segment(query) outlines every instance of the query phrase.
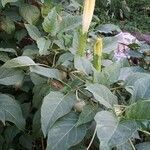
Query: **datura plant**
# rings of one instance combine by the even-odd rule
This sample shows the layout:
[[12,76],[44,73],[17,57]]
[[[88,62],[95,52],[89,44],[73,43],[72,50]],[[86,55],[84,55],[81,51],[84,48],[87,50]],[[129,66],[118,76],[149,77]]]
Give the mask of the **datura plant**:
[[[66,1],[46,0],[33,0],[29,1],[17,0],[0,0],[0,150],[6,150],[10,149],[21,150],[102,150],[144,150],[149,149],[150,145],[150,75],[148,70],[149,50],[149,45],[136,40],[131,40],[131,36],[123,33],[119,27],[111,24],[103,25],[99,23],[98,16],[92,19],[95,4],[95,0],[86,0],[82,3],[77,0]],[[114,30],[118,32],[114,36]]]

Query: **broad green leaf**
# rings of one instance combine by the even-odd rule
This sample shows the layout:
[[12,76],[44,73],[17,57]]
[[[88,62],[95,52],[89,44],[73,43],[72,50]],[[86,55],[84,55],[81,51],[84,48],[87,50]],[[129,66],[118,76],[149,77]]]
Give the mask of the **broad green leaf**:
[[53,127],[49,130],[48,134],[47,147],[46,149],[49,150],[49,149],[54,150],[66,150],[75,145],[79,143],[84,137],[86,133],[86,127],[82,125],[78,127],[75,125],[77,125],[76,123],[78,119],[78,116],[76,114],[72,113],[69,114],[65,116],[55,123]]
[[24,72],[20,70],[14,69],[10,69],[1,67],[0,70],[0,84],[5,85],[14,85],[20,83],[22,83],[22,81],[24,77]]
[[21,56],[17,57],[6,62],[3,66],[5,68],[14,68],[21,67],[34,66],[38,64],[34,64],[36,63],[30,58],[26,56]]
[[92,65],[90,61],[83,57],[75,56],[74,61],[74,66],[78,71],[82,71],[81,72],[86,74],[87,75],[92,73]]
[[97,131],[97,135],[101,143],[102,142],[108,143],[112,137],[114,133],[117,128],[118,124],[118,120],[114,114],[110,112],[106,111],[100,111],[102,112],[98,112],[95,117],[94,119],[95,119],[97,126],[96,124]]
[[145,70],[143,68],[139,67],[124,67],[123,69],[122,67],[119,75],[119,79],[117,80],[126,80],[128,77],[129,76],[132,74],[136,73],[137,72],[145,72]]
[[19,0],[1,0],[2,5],[4,8],[6,4],[9,3],[13,2],[17,2]]
[[46,39],[42,37],[40,38],[38,38],[37,41],[37,45],[39,49],[39,54],[42,55],[47,55],[51,52],[49,51],[48,51],[51,44],[51,41],[48,39]]
[[42,25],[43,25],[43,27],[44,31],[50,33],[54,36],[55,36],[58,31],[59,25],[58,16],[55,8],[53,8],[49,13],[47,17],[44,18],[44,21]]
[[150,97],[150,91],[149,93],[150,85],[150,75],[147,73],[136,73],[132,74],[129,76],[127,78],[125,82],[126,82],[126,87],[127,91],[131,92],[129,91],[131,90],[132,92],[132,100],[131,98],[132,102],[132,103],[140,99],[149,99]]
[[43,103],[41,109],[41,116],[42,130],[45,137],[49,130],[59,118],[65,115],[70,112],[75,102],[75,98],[76,99],[74,94],[70,94],[64,95],[62,93],[58,92],[51,92],[46,96],[44,98]]
[[150,142],[142,142],[144,143],[140,143],[135,146],[137,150],[149,150],[150,148]]
[[27,28],[28,33],[33,40],[37,41],[37,39],[41,37],[41,34],[37,27],[33,25],[29,24],[25,24],[26,30]]
[[83,110],[82,111],[79,116],[79,118],[77,124],[78,126],[89,122],[93,120],[96,114],[97,110],[97,108],[89,104],[89,105],[84,106]]
[[115,51],[116,50],[117,50],[118,45],[118,41],[117,37],[105,37],[104,40],[104,47],[103,52],[107,54],[111,54],[110,53]]
[[102,111],[98,113],[97,113],[95,117],[97,131],[97,135],[99,139],[101,144],[100,143],[100,148],[101,150],[105,150],[107,146],[107,148],[111,149],[116,146],[123,145],[121,144],[125,143],[131,138],[138,128],[136,122],[132,121],[129,121],[119,122],[118,118],[112,113],[107,111]]
[[27,4],[22,4],[19,10],[20,14],[24,19],[26,21],[30,24],[35,24],[38,20],[40,16],[40,11],[36,6]]
[[59,30],[60,32],[64,32],[75,29],[76,28],[81,25],[82,21],[82,20],[81,16],[77,16],[70,15],[66,16],[63,18],[62,17],[62,21],[61,21]]
[[118,32],[118,33],[121,32],[121,29],[117,26],[113,24],[103,24],[105,25],[101,25],[97,27],[96,28],[96,32],[108,34],[110,33],[111,34]]
[[112,137],[109,142],[109,144],[111,147],[115,147],[117,144],[118,146],[123,144],[124,143],[128,142],[128,140],[134,138],[134,136],[133,138],[135,132],[137,132],[138,128],[139,128],[136,122],[132,120],[131,121],[127,121],[119,122],[119,123]]
[[146,120],[150,120],[150,108],[149,110],[150,106],[150,100],[145,100],[143,101],[138,101],[138,102],[133,104],[126,108],[125,113],[125,117],[126,119],[135,120],[140,120],[138,121]]
[[22,115],[21,107],[20,106],[14,99],[9,96],[4,94],[0,94],[0,119],[3,123],[4,125],[5,123],[5,121],[9,121],[13,123],[20,129],[24,129],[25,123],[25,121]]
[[15,25],[13,21],[8,17],[4,18],[1,20],[1,29],[5,31],[7,34],[11,34],[15,29]]
[[51,68],[47,68],[40,66],[31,66],[30,69],[31,72],[38,74],[45,77],[54,79],[61,80],[60,74],[59,70]]
[[[111,65],[104,68],[100,74],[101,75],[97,77],[100,77],[97,79],[100,83],[104,84],[103,83],[107,84],[108,85],[112,84],[118,81],[118,79],[122,65],[122,63],[121,62],[117,62],[112,64]],[[103,79],[104,77],[105,79],[105,80]],[[106,80],[106,83],[105,82]]]
[[91,85],[87,85],[86,89],[92,93],[95,98],[99,103],[104,105],[104,106],[108,108],[112,108],[114,104],[117,104],[117,97],[111,93],[111,92],[106,86],[99,84],[89,84]]

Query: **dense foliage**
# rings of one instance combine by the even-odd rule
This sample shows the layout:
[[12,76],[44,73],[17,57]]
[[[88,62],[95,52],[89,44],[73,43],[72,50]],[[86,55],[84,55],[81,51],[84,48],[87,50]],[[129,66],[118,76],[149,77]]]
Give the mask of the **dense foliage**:
[[[126,44],[121,54],[118,50],[118,39],[122,38],[127,35],[131,38],[130,34],[124,34],[118,26],[111,24],[100,24],[107,22],[102,20],[103,11],[99,12],[98,7],[99,5],[97,0],[95,15],[91,24],[87,40],[81,33],[83,3],[78,0],[63,1],[51,0],[0,0],[0,150],[6,150],[10,149],[19,150],[29,150],[33,149],[38,150],[95,150],[99,149],[104,150],[110,150],[114,149],[119,150],[150,150],[150,75],[149,71],[150,57],[150,46],[146,43],[135,40]],[[86,53],[82,58],[77,52],[81,48],[85,48]],[[110,7],[108,16],[115,12],[117,17],[117,11]],[[104,0],[100,10],[107,8]],[[102,57],[97,51],[97,47],[101,49]],[[120,8],[120,1],[112,0],[118,4]],[[96,55],[100,56],[99,61],[94,61],[98,59]],[[83,39],[83,46],[81,42]]]

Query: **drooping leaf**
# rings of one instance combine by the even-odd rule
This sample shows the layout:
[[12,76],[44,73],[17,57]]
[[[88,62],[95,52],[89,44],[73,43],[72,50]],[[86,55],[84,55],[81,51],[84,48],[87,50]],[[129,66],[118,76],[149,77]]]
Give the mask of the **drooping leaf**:
[[43,76],[49,78],[60,80],[61,80],[61,79],[60,75],[59,70],[51,68],[47,68],[40,66],[31,66],[30,69],[30,71]]
[[9,121],[13,123],[20,129],[24,129],[25,123],[25,121],[22,115],[22,112],[20,106],[14,99],[9,96],[4,94],[0,94],[0,119],[3,123],[4,125],[5,123],[5,121]]
[[25,24],[26,30],[27,28],[28,33],[33,40],[37,41],[37,38],[38,40],[41,36],[41,34],[37,27],[33,25],[29,24]]
[[42,55],[48,55],[50,52],[48,50],[51,44],[51,41],[48,39],[46,39],[42,37],[43,38],[38,38],[37,41],[37,45],[39,49],[39,54]]
[[21,56],[17,57],[6,62],[3,66],[5,68],[13,68],[22,67],[35,66],[36,65],[34,61],[30,58],[26,56]]
[[138,101],[138,102],[133,104],[126,108],[125,113],[125,118],[128,119],[133,120],[137,120],[141,121],[144,120],[142,121],[146,120],[150,120],[150,108],[149,110],[150,106],[150,100],[145,100],[143,101]]
[[14,85],[18,83],[21,83],[24,77],[24,75],[23,71],[15,69],[10,69],[1,67],[0,70],[0,84],[5,85]]
[[22,4],[19,10],[20,14],[24,19],[26,21],[30,24],[35,24],[38,20],[40,16],[40,11],[36,6],[27,4],[23,4],[23,6]]
[[87,85],[86,89],[92,93],[95,98],[99,103],[104,105],[104,106],[108,108],[113,108],[111,107],[115,104],[117,104],[117,97],[111,93],[111,92],[106,86],[99,84],[89,84],[91,85]]
[[47,146],[47,150],[51,149],[52,150],[66,150],[75,145],[79,143],[84,137],[86,133],[86,126],[82,125],[77,127],[76,124],[78,118],[76,114],[72,113],[69,114],[65,116],[54,124],[54,126],[49,130],[48,137]]
[[75,102],[75,96],[74,94],[70,94],[64,95],[62,93],[58,92],[51,92],[46,96],[44,98],[43,103],[41,109],[41,114],[42,130],[45,137],[49,130],[58,119],[63,116],[70,112]]

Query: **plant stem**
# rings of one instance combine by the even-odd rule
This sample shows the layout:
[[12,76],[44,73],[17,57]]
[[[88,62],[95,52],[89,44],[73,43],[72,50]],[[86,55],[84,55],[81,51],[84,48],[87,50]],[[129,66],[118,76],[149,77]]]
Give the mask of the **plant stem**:
[[97,128],[95,128],[93,135],[88,147],[87,146],[87,150],[89,150],[89,149],[91,146],[94,140],[96,134]]
[[138,129],[140,131],[150,136],[150,132],[144,130]]
[[79,44],[78,42],[79,45],[78,46],[77,55],[81,56],[79,57],[84,57],[85,53],[86,46],[87,38],[87,33],[84,33],[84,34],[80,31],[79,30],[78,36],[79,42],[78,40]]
[[129,141],[133,149],[133,150],[137,150],[136,149],[131,140],[130,138]]

